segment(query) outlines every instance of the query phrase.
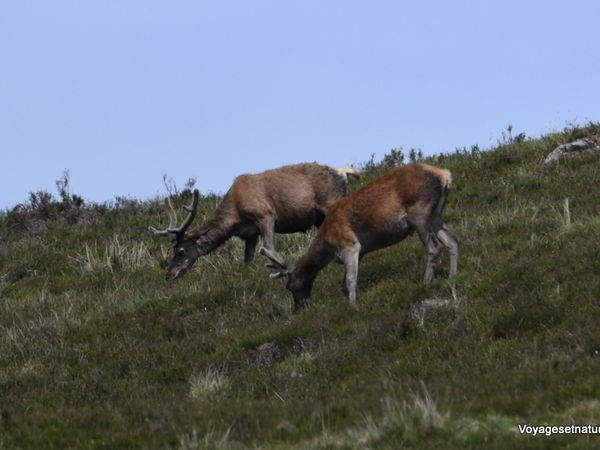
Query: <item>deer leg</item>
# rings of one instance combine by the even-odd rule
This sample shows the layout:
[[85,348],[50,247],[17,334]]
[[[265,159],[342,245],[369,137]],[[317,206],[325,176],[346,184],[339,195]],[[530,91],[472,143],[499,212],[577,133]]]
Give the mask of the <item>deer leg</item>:
[[434,233],[432,232],[424,226],[418,224],[414,224],[415,229],[427,251],[427,263],[424,278],[423,280],[424,284],[429,284],[433,278],[435,263],[440,254],[440,245]]
[[248,264],[253,260],[258,240],[258,235],[256,235],[245,239],[245,242],[244,261],[247,265]]
[[454,276],[457,272],[457,265],[459,245],[459,241],[455,234],[444,224],[443,224],[436,234],[437,237],[442,244],[449,250],[450,256],[450,271],[449,276]]
[[274,244],[274,222],[273,218],[269,216],[270,217],[265,217],[258,221],[256,224],[259,229],[261,235],[262,241],[262,246],[273,253],[277,258],[282,259],[280,255],[275,251]]
[[360,255],[360,244],[357,242],[352,245],[343,249],[340,256],[345,266],[345,278],[343,288],[344,295],[348,298],[351,305],[356,306],[356,298],[357,282],[358,270]]
[[258,228],[262,239],[262,246],[268,250],[274,253],[274,220],[270,217],[263,217],[255,223]]
[[426,269],[424,277],[424,284],[429,284],[433,278],[435,265],[436,261],[440,254],[440,246],[435,237],[432,233],[428,233],[426,245],[428,256]]

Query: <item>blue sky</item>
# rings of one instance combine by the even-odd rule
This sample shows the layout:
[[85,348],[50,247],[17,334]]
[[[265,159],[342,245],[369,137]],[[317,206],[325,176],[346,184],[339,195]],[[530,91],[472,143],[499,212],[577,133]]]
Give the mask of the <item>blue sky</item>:
[[336,166],[366,161],[373,152],[379,158],[392,147],[421,148],[427,155],[476,143],[484,147],[494,144],[508,124],[532,136],[563,127],[567,121],[600,120],[600,26],[600,1],[424,1],[418,2],[386,1],[178,1],[128,0],[48,1],[1,0],[0,11],[0,209],[26,200],[30,191],[44,189],[55,192],[54,181],[68,168],[73,191],[92,201],[112,200],[117,194],[145,198],[165,193],[161,175],[166,174],[182,186],[188,177],[196,177],[201,191],[224,192],[237,174],[260,171],[288,163],[314,160]]

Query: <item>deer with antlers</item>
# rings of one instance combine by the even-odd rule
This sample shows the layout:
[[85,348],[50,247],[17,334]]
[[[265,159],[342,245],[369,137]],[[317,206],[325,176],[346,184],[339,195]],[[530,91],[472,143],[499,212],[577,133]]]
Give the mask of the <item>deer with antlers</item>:
[[434,264],[440,254],[442,247],[446,247],[450,254],[450,276],[456,275],[459,243],[458,239],[442,220],[442,214],[451,185],[451,174],[448,170],[424,164],[414,164],[397,168],[378,178],[357,191],[333,204],[307,251],[292,268],[268,248],[261,248],[261,253],[269,259],[268,267],[276,269],[271,278],[288,277],[287,289],[293,294],[294,310],[301,308],[310,294],[314,281],[322,269],[336,259],[345,265],[345,275],[343,291],[351,304],[355,305],[359,261],[364,254],[398,243],[416,231],[427,251],[427,264],[423,282],[427,284],[433,279]]
[[188,231],[196,215],[199,197],[199,190],[194,190],[191,205],[183,207],[189,213],[181,225],[177,227],[177,217],[170,198],[166,196],[165,205],[170,221],[167,229],[160,230],[153,227],[148,227],[155,235],[169,237],[173,244],[174,251],[172,260],[167,269],[167,281],[182,276],[200,256],[207,255],[233,236],[239,237],[245,241],[244,261],[248,263],[252,261],[259,236],[261,236],[263,247],[277,257],[274,247],[274,233],[305,232],[313,226],[320,226],[331,205],[346,194],[348,177],[359,177],[358,172],[350,166],[337,169],[314,163],[305,163],[286,166],[256,174],[240,175],[234,182],[214,212],[208,216],[200,226]]

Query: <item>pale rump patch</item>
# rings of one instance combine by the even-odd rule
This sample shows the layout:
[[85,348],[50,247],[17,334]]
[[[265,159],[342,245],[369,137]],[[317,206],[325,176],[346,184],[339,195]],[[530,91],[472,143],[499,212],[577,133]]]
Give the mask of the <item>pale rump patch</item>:
[[451,172],[447,169],[440,168],[426,164],[422,164],[423,168],[428,171],[435,174],[439,179],[444,189],[450,189],[452,186],[452,176]]
[[346,178],[347,181],[349,177],[351,177],[360,178],[360,174],[353,166],[349,165],[339,168],[335,168],[335,171],[340,175]]

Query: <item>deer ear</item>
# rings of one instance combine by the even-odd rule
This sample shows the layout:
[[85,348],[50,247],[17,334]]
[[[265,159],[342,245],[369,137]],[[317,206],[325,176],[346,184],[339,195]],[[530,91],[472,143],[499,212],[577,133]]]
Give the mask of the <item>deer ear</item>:
[[199,243],[201,238],[205,236],[210,231],[209,229],[198,232],[194,232],[194,238],[193,236],[194,241],[198,244]]

